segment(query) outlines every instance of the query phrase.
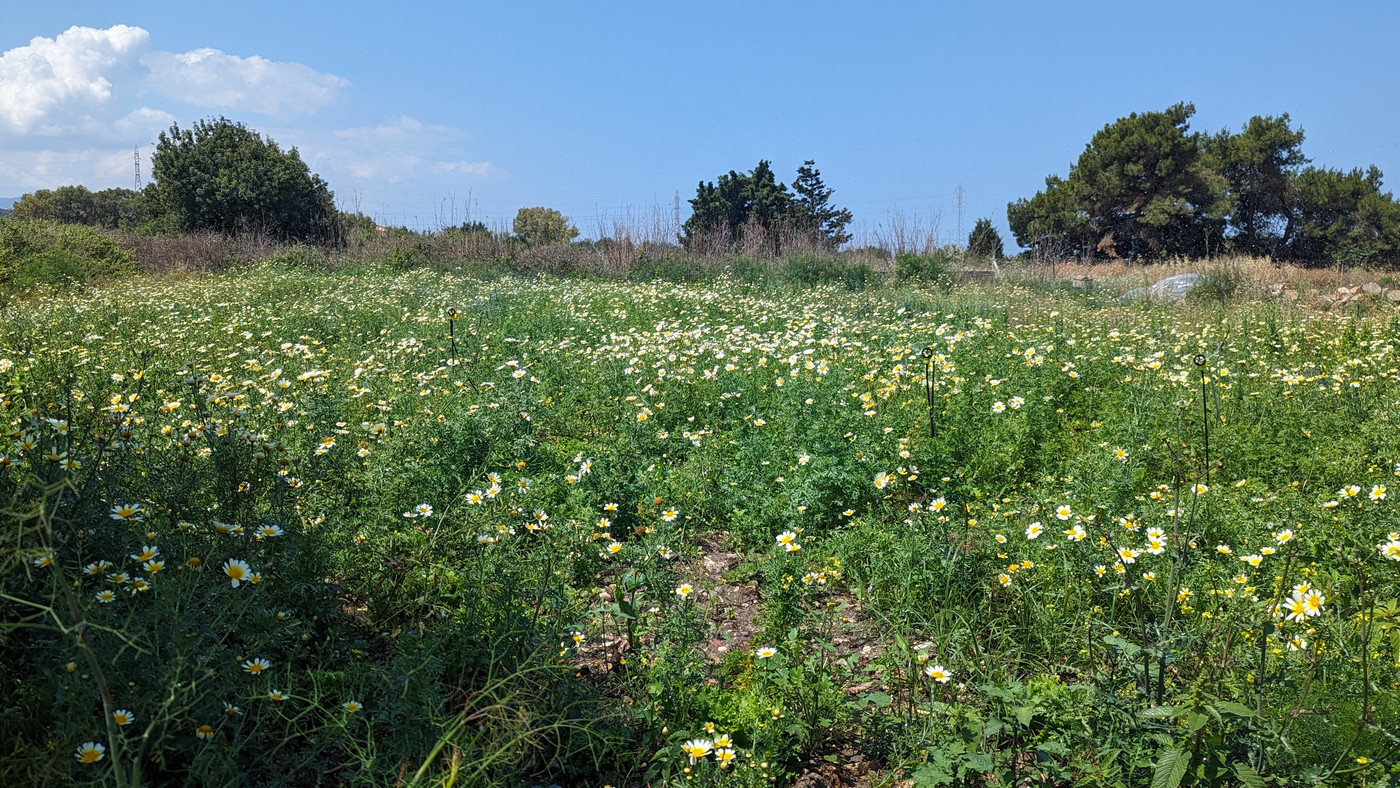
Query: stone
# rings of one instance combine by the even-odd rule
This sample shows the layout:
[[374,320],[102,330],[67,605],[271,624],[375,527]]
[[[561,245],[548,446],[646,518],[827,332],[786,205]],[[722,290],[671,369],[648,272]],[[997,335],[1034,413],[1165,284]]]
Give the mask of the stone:
[[1400,289],[1390,289],[1385,292],[1385,297],[1389,300],[1396,303],[1400,303]]
[[1383,290],[1382,286],[1375,282],[1366,282],[1362,287],[1362,292],[1368,295],[1374,296],[1382,294]]
[[1204,279],[1202,275],[1194,273],[1186,273],[1162,279],[1147,287],[1133,289],[1125,293],[1122,297],[1124,302],[1138,299],[1174,302],[1182,301],[1190,290]]

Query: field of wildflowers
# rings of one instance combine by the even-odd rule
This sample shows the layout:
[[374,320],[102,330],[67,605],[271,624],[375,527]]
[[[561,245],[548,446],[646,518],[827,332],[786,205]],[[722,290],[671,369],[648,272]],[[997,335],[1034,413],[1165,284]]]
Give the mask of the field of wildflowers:
[[1159,307],[1002,285],[943,291],[912,287],[775,289],[732,281],[631,283],[414,271],[318,273],[265,267],[202,278],[147,278],[12,304],[0,320],[0,509],[6,529],[0,569],[0,766],[8,784],[389,785],[788,785],[806,773],[807,785],[1388,785],[1400,764],[1400,314],[1389,308],[1341,315],[1276,304]]

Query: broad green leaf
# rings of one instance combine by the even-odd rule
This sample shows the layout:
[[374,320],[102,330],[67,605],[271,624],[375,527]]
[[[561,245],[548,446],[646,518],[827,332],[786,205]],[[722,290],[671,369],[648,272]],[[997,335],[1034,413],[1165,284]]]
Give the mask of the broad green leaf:
[[1191,757],[1185,752],[1175,749],[1167,749],[1162,752],[1155,766],[1151,788],[1178,788],[1181,782],[1189,768]]

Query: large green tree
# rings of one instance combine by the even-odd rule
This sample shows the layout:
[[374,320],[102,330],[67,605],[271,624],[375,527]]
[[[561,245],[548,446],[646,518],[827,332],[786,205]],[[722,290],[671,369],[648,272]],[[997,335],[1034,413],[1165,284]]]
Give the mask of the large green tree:
[[1348,171],[1308,167],[1296,177],[1296,196],[1288,217],[1296,228],[1281,251],[1281,257],[1303,262],[1394,263],[1400,260],[1400,206],[1389,192],[1382,192],[1382,172],[1373,165],[1366,170],[1356,169]]
[[990,258],[995,259],[1004,256],[1004,245],[1000,234],[989,218],[982,218],[977,220],[967,242],[967,255],[974,258]]
[[1277,116],[1253,116],[1238,135],[1224,130],[1206,141],[1206,152],[1211,164],[1225,179],[1229,204],[1228,236],[1232,250],[1245,254],[1271,257],[1280,253],[1293,239],[1297,226],[1293,219],[1297,196],[1295,180],[1300,168],[1308,162],[1301,150],[1305,132],[1290,128],[1288,113]]
[[35,220],[48,220],[66,224],[81,224],[112,229],[140,224],[144,214],[144,193],[128,189],[114,188],[94,192],[82,185],[60,186],[52,190],[39,190],[24,195],[13,207],[13,214],[19,218]]
[[717,182],[699,182],[696,197],[689,201],[693,212],[682,227],[682,241],[688,248],[728,246],[742,239],[744,232],[751,227],[761,228],[772,238],[772,231],[786,221],[791,213],[793,199],[785,184],[777,181],[769,161],[763,160],[749,173],[733,171],[719,177]]
[[1047,197],[1012,203],[1007,213],[1018,242],[1025,247],[1043,244],[1110,257],[1153,259],[1168,255],[1199,255],[1218,247],[1224,233],[1224,217],[1228,210],[1223,179],[1203,160],[1200,136],[1189,132],[1189,121],[1195,110],[1190,103],[1179,103],[1161,112],[1135,113],[1107,125],[1095,134],[1064,181],[1047,179]]
[[817,244],[833,251],[850,240],[852,236],[845,230],[854,217],[849,210],[837,208],[830,202],[834,191],[825,185],[813,160],[807,160],[799,167],[792,187],[794,194],[790,208],[792,221],[796,229],[810,236]]
[[571,224],[569,219],[556,210],[543,207],[519,208],[512,227],[514,236],[526,246],[538,246],[552,244],[567,243],[580,234],[579,229]]
[[221,118],[198,122],[190,129],[181,129],[178,124],[161,133],[151,163],[161,206],[176,230],[211,230],[227,234],[249,231],[262,232],[279,239],[315,242],[330,241],[335,231],[333,195],[324,180],[311,172],[294,147],[284,152],[272,139],[267,139],[240,123]]
[[1255,116],[1237,134],[1225,129],[1214,136],[1188,132],[1193,105],[1180,103],[1161,113],[1134,114],[1103,127],[1065,177],[1048,176],[1044,190],[1008,205],[1008,221],[1019,245],[1048,256],[1101,256],[1149,259],[1169,255],[1200,256],[1229,251],[1308,263],[1355,262],[1400,262],[1400,203],[1382,189],[1381,172],[1374,167],[1347,171],[1306,167],[1308,160],[1302,153],[1303,131],[1291,128],[1289,115]]

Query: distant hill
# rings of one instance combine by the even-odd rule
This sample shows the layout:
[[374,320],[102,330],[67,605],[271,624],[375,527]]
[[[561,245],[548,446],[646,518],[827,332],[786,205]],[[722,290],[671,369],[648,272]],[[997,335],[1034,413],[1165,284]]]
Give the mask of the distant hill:
[[17,202],[19,198],[0,198],[0,216],[8,215],[12,212],[12,208],[15,202]]

